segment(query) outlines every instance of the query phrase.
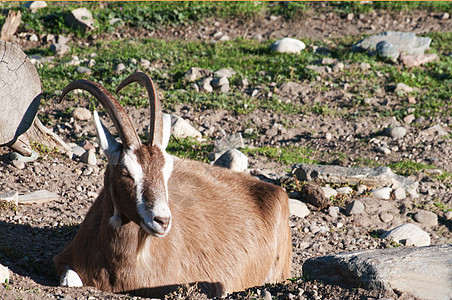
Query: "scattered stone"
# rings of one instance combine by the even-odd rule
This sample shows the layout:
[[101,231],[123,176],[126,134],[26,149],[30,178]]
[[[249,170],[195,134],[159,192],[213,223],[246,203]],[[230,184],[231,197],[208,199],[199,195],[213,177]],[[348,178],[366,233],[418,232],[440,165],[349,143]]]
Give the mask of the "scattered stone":
[[183,138],[190,137],[198,140],[202,138],[202,134],[197,130],[187,121],[180,117],[175,115],[171,115],[171,134],[175,137],[179,138]]
[[441,20],[445,20],[449,19],[450,15],[448,14],[450,13],[444,12],[440,17]]
[[122,19],[120,18],[113,18],[108,21],[110,25],[114,25],[118,23],[122,23]]
[[408,103],[412,104],[416,104],[416,100],[415,96],[410,95],[410,96],[407,97]]
[[36,34],[32,34],[29,38],[30,41],[33,42],[37,42],[39,39],[37,35]]
[[94,151],[92,150],[88,150],[90,151],[86,151],[80,158],[81,162],[91,165],[97,165],[97,159]]
[[17,206],[18,204],[18,192],[14,192],[16,191],[12,192],[7,192],[0,195],[0,201],[10,202]]
[[211,81],[214,79],[211,77],[206,77],[202,79],[201,79],[199,83],[198,83],[200,91],[202,92],[211,93],[213,92],[213,88],[211,84]]
[[415,33],[409,32],[400,32],[388,31],[377,35],[371,36],[362,40],[353,46],[353,49],[376,50],[378,42],[385,41],[391,44],[400,52],[408,54],[423,54],[430,47],[431,39],[428,37],[416,37]]
[[331,73],[332,70],[331,69],[329,66],[320,66],[312,65],[308,65],[307,64],[306,69],[312,70],[320,74],[325,73]]
[[383,212],[385,213],[380,214],[380,220],[385,223],[388,223],[392,221],[394,217],[393,215],[387,212]]
[[50,47],[50,51],[54,52],[55,53],[60,56],[62,56],[69,52],[70,48],[68,45],[56,43],[52,43]]
[[405,136],[407,132],[406,128],[399,126],[395,126],[397,127],[391,127],[386,130],[386,135],[394,139],[398,139],[403,137]]
[[263,38],[261,34],[256,34],[251,37],[255,40],[260,41],[258,42],[262,41]]
[[403,121],[407,124],[408,124],[412,123],[415,119],[415,118],[414,114],[410,114],[406,116],[403,119]]
[[447,211],[449,212],[444,213],[444,218],[447,220],[452,220],[452,211]]
[[304,43],[296,39],[292,38],[284,38],[275,42],[271,45],[270,46],[270,50],[274,52],[284,53],[288,53],[299,54],[306,46]]
[[398,83],[395,89],[396,94],[397,92],[406,93],[410,93],[414,91],[414,89],[407,85],[403,83]]
[[263,293],[263,299],[265,300],[269,300],[273,299],[272,296],[272,295],[268,290],[264,290]]
[[391,150],[389,148],[385,147],[378,147],[377,149],[376,147],[376,151],[379,153],[383,153],[381,154],[387,155],[391,154]]
[[303,199],[307,202],[320,209],[324,209],[328,207],[330,205],[329,201],[325,196],[323,191],[320,186],[313,184],[309,183],[302,186],[301,192]]
[[18,196],[18,203],[21,204],[40,204],[52,201],[55,201],[59,199],[59,197],[56,193],[47,191],[48,190],[40,190],[27,194]]
[[78,157],[82,156],[86,151],[84,148],[76,145],[72,147],[71,148],[71,149],[74,155],[76,155]]
[[218,89],[225,85],[229,86],[229,82],[227,78],[228,77],[222,76],[224,77],[216,77],[212,79],[211,84],[213,88]]
[[325,58],[322,58],[321,64],[324,65],[332,65],[336,63],[337,61],[338,60],[331,58],[327,57],[323,57]]
[[[429,234],[417,226],[411,223],[407,223],[402,225],[388,231],[383,234],[380,238],[386,239],[393,240],[406,246],[410,246],[413,245],[418,247],[425,246],[430,246],[430,238]],[[409,238],[409,244],[406,242]]]
[[72,116],[76,119],[81,121],[85,121],[91,119],[92,115],[91,111],[85,108],[81,107],[76,107],[72,113]]
[[379,42],[376,46],[377,55],[383,59],[387,59],[392,61],[396,61],[400,54],[400,52],[391,44],[384,40]]
[[113,69],[113,72],[117,74],[119,74],[123,72],[126,68],[126,66],[122,63],[118,63],[120,64],[115,65]]
[[356,215],[360,214],[364,212],[364,205],[361,201],[357,200],[355,200],[350,203],[350,204],[347,205],[345,210],[345,214],[349,216],[352,215]]
[[345,67],[344,63],[340,62],[337,62],[337,63],[333,65],[333,71],[335,71],[335,72],[343,70]]
[[215,77],[219,77],[219,78],[223,77],[230,78],[236,74],[236,72],[228,68],[223,68],[214,72]]
[[328,208],[328,213],[331,217],[336,218],[337,218],[340,210],[340,208],[336,206],[331,206],[329,207]]
[[140,62],[140,66],[144,69],[149,69],[151,65],[151,62],[149,60],[145,59],[141,59]]
[[81,74],[85,74],[89,76],[92,74],[92,70],[86,67],[80,66],[79,65],[76,69],[76,73],[77,72]]
[[0,264],[0,284],[3,283],[9,282],[10,276],[9,269],[7,267]]
[[421,134],[425,135],[434,136],[443,136],[448,134],[447,130],[442,127],[442,126],[438,124],[426,129],[421,131]]
[[13,160],[12,163],[17,169],[21,170],[25,168],[25,163],[23,161],[17,160]]
[[397,200],[402,200],[406,198],[406,193],[404,189],[400,187],[396,189],[393,192],[394,198]]
[[248,167],[248,157],[237,149],[231,149],[227,151],[217,159],[214,163],[214,165],[215,165],[226,168],[233,170],[231,171],[241,172],[245,171]]
[[362,184],[375,187],[393,186],[402,187],[413,197],[418,197],[417,190],[418,182],[393,173],[390,168],[386,167],[367,168],[353,167],[345,167],[333,165],[294,164],[292,168],[292,172],[300,181],[312,181],[322,183],[349,184]]
[[214,151],[216,152],[223,151],[231,149],[239,148],[243,148],[245,147],[243,139],[241,133],[235,133],[233,134],[227,135],[220,139],[215,140],[214,145]]
[[306,204],[298,200],[294,199],[289,199],[289,206],[290,214],[296,216],[300,218],[305,218],[310,212]]
[[348,186],[344,186],[346,187],[341,187],[337,189],[336,188],[337,193],[341,195],[345,195],[349,194],[353,192],[353,189],[350,187]]
[[365,192],[367,191],[368,187],[366,185],[360,184],[357,187],[357,195],[361,195]]
[[303,276],[309,276],[310,280],[317,280],[330,284],[337,284],[343,286],[364,288],[372,290],[384,290],[391,293],[395,291],[400,295],[401,293],[410,295],[420,299],[450,299],[450,275],[452,271],[452,244],[415,248],[398,247],[387,249],[364,250],[360,251],[310,258],[303,264]]
[[58,35],[58,43],[61,44],[66,44],[68,43],[70,39],[67,37],[62,35]]
[[438,59],[438,55],[435,53],[431,54],[427,54],[411,55],[406,55],[402,54],[399,59],[405,66],[410,67],[415,67],[423,65]]
[[37,10],[47,7],[47,5],[45,1],[28,1],[25,5],[26,8],[30,9],[30,10],[33,14],[37,12]]
[[393,188],[387,187],[383,187],[381,188],[375,189],[370,191],[370,192],[372,195],[374,197],[378,199],[389,200],[392,189]]
[[321,189],[323,192],[326,198],[329,199],[332,197],[336,197],[338,193],[336,190],[328,186],[323,186],[325,187],[321,187]]
[[87,8],[83,7],[73,10],[65,15],[65,21],[67,25],[76,28],[86,31],[94,29],[94,21],[93,17],[91,13]]
[[437,226],[438,224],[438,218],[436,214],[432,212],[424,210],[421,210],[414,215],[414,220],[417,221],[417,222],[427,226]]
[[210,71],[196,67],[192,67],[185,73],[184,78],[187,82],[193,82],[197,81],[203,77],[208,76],[210,76]]
[[370,67],[371,67],[369,63],[363,62],[359,64],[360,68],[360,69],[364,71],[370,69]]

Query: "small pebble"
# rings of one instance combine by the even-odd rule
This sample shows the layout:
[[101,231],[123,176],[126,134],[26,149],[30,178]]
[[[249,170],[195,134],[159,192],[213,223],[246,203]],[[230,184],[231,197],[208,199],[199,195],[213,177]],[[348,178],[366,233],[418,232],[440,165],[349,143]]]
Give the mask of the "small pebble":
[[357,200],[355,200],[348,205],[347,204],[346,211],[346,215],[353,215],[360,214],[364,212],[364,205],[361,201]]
[[328,209],[328,213],[331,217],[336,218],[338,217],[339,209],[340,211],[339,207],[335,206],[330,206]]
[[380,215],[380,220],[385,223],[388,223],[392,221],[394,217],[393,216],[392,214],[385,212],[381,214]]

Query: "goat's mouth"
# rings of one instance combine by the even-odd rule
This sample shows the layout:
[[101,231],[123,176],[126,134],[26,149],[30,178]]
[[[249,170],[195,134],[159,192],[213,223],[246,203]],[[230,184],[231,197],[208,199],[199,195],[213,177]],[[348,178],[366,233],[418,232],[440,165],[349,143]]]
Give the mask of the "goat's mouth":
[[151,222],[145,222],[143,219],[140,223],[140,227],[147,233],[151,235],[159,237],[163,237],[167,235],[170,230],[171,226],[171,221],[168,225],[164,226],[155,221]]

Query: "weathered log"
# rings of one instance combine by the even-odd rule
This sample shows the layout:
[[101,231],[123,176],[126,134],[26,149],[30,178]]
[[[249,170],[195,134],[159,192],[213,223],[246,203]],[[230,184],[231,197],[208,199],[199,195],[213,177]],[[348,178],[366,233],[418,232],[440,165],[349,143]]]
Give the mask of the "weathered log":
[[20,24],[21,20],[21,13],[19,10],[16,14],[16,12],[12,10],[10,10],[4,24],[3,25],[1,29],[0,39],[4,41],[9,41],[11,38],[15,33]]

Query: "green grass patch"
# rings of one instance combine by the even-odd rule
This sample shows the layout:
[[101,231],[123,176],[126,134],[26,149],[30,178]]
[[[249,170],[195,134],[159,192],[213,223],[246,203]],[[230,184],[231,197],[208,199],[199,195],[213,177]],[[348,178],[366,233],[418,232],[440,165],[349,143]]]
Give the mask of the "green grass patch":
[[167,149],[166,148],[167,152],[180,158],[184,158],[196,160],[206,162],[208,162],[208,154],[213,152],[213,143],[205,142],[206,143],[201,143],[197,141],[190,138],[176,138],[172,136],[170,139]]
[[283,164],[286,165],[291,165],[297,163],[309,163],[314,164],[318,162],[310,158],[315,151],[310,149],[296,146],[287,146],[278,148],[265,146],[266,147],[251,148],[253,149],[247,148],[242,149],[242,152],[247,155],[253,155],[251,156],[259,155]]

